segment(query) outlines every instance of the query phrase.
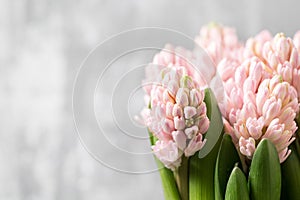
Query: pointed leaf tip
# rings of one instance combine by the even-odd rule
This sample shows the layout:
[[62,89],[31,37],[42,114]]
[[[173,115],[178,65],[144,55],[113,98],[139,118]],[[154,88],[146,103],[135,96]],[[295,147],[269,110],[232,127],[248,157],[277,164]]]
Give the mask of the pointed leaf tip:
[[260,142],[254,154],[251,165],[249,176],[249,183],[250,195],[251,199],[256,200],[262,200],[260,199],[269,200],[279,200],[281,191],[281,172],[279,159],[277,151],[275,147],[272,142],[267,139],[260,140]]
[[226,188],[225,199],[226,200],[241,200],[241,199],[245,200],[249,200],[249,194],[247,185],[247,181],[245,176],[241,169],[237,167],[234,167],[229,178],[228,183]]

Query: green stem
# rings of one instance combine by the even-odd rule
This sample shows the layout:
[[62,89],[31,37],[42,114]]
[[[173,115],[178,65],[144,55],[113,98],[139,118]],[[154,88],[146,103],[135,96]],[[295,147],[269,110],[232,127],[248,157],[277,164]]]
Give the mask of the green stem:
[[163,189],[165,198],[165,200],[181,200],[180,195],[178,191],[175,179],[173,173],[170,169],[165,168],[163,164],[156,158],[157,166],[161,169],[159,170],[162,182]]
[[295,134],[296,134],[295,149],[296,147],[297,155],[299,158],[300,160],[300,128],[299,130],[300,122],[300,113],[297,118],[296,116],[296,121],[298,128],[298,129]]
[[244,173],[247,174],[249,173],[249,165],[246,163],[249,162],[245,156],[241,154],[239,150],[237,150],[241,163],[241,166]]
[[[176,183],[173,172],[169,169],[166,168],[160,160],[159,160],[154,156],[159,170],[163,188],[165,199],[166,200],[181,200],[180,196]],[[149,137],[151,145],[154,145],[157,140],[150,131],[151,130],[148,130],[149,134]]]
[[300,160],[300,132],[299,129],[296,133],[295,148],[296,154],[299,158]]
[[189,198],[189,180],[188,175],[189,177],[188,170],[188,158],[184,156],[182,156],[182,160],[181,165],[175,172],[174,174],[179,191],[182,200],[188,200]]

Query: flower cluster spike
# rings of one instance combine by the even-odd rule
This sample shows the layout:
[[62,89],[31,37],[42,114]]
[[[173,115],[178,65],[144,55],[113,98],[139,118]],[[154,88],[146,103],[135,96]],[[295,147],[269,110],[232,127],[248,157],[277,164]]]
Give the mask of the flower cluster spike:
[[258,86],[257,93],[247,89],[242,91],[244,92],[243,100],[244,102],[242,107],[235,112],[235,119],[231,119],[234,126],[234,135],[238,140],[239,148],[241,153],[250,158],[252,157],[257,145],[262,138],[267,138],[274,143],[278,152],[281,163],[286,159],[291,152],[288,150],[288,146],[294,141],[295,137],[293,136],[297,128],[296,124],[294,120],[298,106],[296,90],[291,85],[286,82],[282,82],[278,75],[270,79],[263,80]]
[[195,42],[203,48],[206,49],[207,52],[213,61],[216,65],[225,57],[230,59],[231,60],[238,60],[242,57],[240,53],[242,53],[241,49],[243,49],[243,46],[239,41],[234,28],[223,26],[219,24],[215,23],[211,23],[207,26],[205,26],[201,28],[199,36],[195,37]]
[[204,88],[200,86],[199,82],[194,80],[189,67],[185,63],[170,57],[170,53],[161,52],[153,59],[155,64],[162,66],[157,80],[150,85],[149,96],[151,108],[147,109],[145,116],[146,125],[158,140],[152,148],[155,155],[167,168],[174,170],[181,165],[181,158],[183,155],[188,157],[193,155],[202,148],[206,141],[202,135],[208,130],[209,124],[209,120],[206,114],[206,105],[204,101]]
[[[287,158],[290,153],[288,147],[295,139],[294,135],[297,127],[294,121],[296,116],[299,115],[300,87],[300,32],[296,33],[293,40],[282,33],[278,33],[273,37],[269,31],[263,31],[253,38],[248,39],[244,48],[238,40],[234,30],[228,27],[217,25],[213,26],[209,25],[201,29],[200,34],[195,40],[204,47],[216,64],[217,70],[222,79],[224,87],[224,101],[219,103],[220,108],[223,115],[226,132],[230,133],[234,142],[241,153],[251,159],[258,144],[263,138],[267,138],[275,144],[281,163]],[[231,38],[231,42],[227,43],[227,38]]]

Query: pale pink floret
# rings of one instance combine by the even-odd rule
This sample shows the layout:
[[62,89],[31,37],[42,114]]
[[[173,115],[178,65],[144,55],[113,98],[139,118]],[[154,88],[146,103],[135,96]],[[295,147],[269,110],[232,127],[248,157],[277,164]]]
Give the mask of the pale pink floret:
[[191,156],[195,154],[195,152],[199,151],[204,145],[206,143],[206,139],[203,140],[203,138],[202,134],[198,134],[198,135],[192,138],[184,152],[187,157]]
[[186,147],[186,143],[187,137],[185,133],[181,130],[177,131],[173,131],[172,133],[172,136],[175,142],[180,150],[184,151]]
[[246,42],[245,47],[246,45],[244,53],[245,58],[250,58],[254,56],[259,57],[260,59],[264,58],[262,56],[263,47],[265,43],[272,40],[273,38],[272,34],[267,30],[264,30],[262,31],[254,37],[249,38]]
[[257,140],[261,138],[262,134],[262,130],[264,126],[264,118],[262,117],[258,118],[260,119],[252,118],[248,118],[246,122],[246,127],[249,133],[253,138],[253,139]]
[[180,165],[182,155],[188,157],[193,155],[202,148],[206,141],[202,136],[208,129],[209,125],[209,121],[206,115],[206,106],[204,102],[204,88],[201,81],[196,81],[194,77],[197,77],[188,64],[171,53],[162,52],[154,57],[154,63],[164,65],[151,86],[151,84],[145,89],[149,96],[151,108],[144,111],[145,115],[145,123],[153,134],[158,140],[154,146],[152,147],[155,155],[167,168],[174,170]]
[[153,147],[152,146],[153,151],[157,158],[159,158],[162,163],[168,168],[172,169],[173,170],[178,167],[180,166],[181,161],[182,151],[179,150],[177,145],[174,141],[170,140],[166,141],[160,140],[159,139]]
[[239,140],[239,142],[240,152],[244,155],[248,157],[252,157],[253,154],[256,148],[255,140],[251,137],[250,137],[246,139],[244,137],[240,137]]

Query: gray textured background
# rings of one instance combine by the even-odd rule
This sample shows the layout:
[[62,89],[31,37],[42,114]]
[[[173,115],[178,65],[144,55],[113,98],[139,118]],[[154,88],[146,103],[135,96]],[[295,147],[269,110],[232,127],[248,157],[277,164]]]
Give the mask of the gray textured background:
[[[272,33],[283,32],[290,36],[300,28],[299,21],[299,1],[281,1],[276,3],[270,0],[263,2],[259,0],[245,1],[214,1],[210,0],[170,1],[132,1],[60,0],[47,1],[35,0],[0,0],[0,199],[44,199],[163,199],[159,173],[136,175],[120,173],[105,167],[91,157],[81,145],[76,135],[72,117],[71,95],[73,82],[79,66],[90,50],[98,43],[112,35],[124,30],[142,26],[155,26],[174,29],[193,37],[198,33],[201,26],[211,21],[215,21],[235,27],[242,40],[257,33],[264,28],[270,29]],[[112,151],[111,156],[117,156]],[[100,140],[98,145],[102,145]]]

